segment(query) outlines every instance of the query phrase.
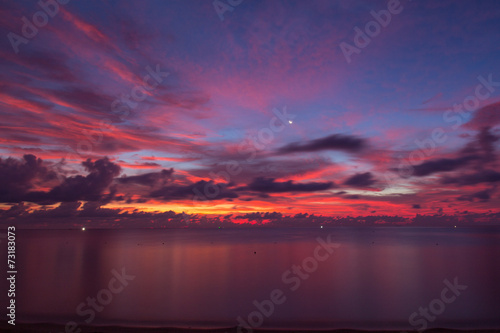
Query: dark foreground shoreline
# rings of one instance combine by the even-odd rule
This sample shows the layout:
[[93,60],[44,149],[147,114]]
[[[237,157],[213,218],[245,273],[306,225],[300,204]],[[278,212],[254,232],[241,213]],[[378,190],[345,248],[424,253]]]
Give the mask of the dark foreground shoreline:
[[[3,322],[0,325],[0,333],[9,332],[38,333],[130,333],[164,333],[168,332],[177,333],[238,333],[236,332],[246,333],[251,331],[243,329],[238,330],[237,327],[210,329],[176,328],[151,328],[131,327],[109,326],[80,326],[76,329],[66,331],[64,325],[52,324],[25,324],[19,323],[13,326]],[[323,330],[306,330],[300,329],[296,330],[284,329],[276,329],[272,330],[268,329],[255,329],[251,332],[260,333],[275,333],[279,332],[302,333],[368,333],[390,332],[392,333],[413,332],[417,331],[378,330],[361,330],[345,329]],[[450,333],[454,332],[469,333],[483,333],[500,332],[500,329],[454,330],[456,329],[447,329],[437,328],[423,331],[430,333]]]

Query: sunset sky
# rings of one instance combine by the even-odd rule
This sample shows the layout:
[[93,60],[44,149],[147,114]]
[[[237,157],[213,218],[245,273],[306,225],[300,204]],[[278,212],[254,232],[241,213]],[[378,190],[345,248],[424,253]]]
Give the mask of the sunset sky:
[[131,211],[168,211],[204,214],[242,214],[254,212],[304,213],[330,216],[446,214],[498,212],[500,200],[500,1],[373,1],[261,1],[257,0],[110,1],[48,1],[44,12],[37,1],[3,1],[0,5],[1,22],[0,63],[0,209],[34,210],[56,207],[62,203],[80,210],[85,205]]

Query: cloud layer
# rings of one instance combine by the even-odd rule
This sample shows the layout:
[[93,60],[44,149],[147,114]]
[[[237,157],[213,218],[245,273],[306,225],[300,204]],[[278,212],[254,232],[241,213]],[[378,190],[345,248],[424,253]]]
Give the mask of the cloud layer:
[[[500,5],[496,2],[444,2],[438,6],[424,2],[408,2],[403,13],[393,19],[367,47],[352,55],[352,62],[348,64],[339,46],[343,42],[354,43],[354,27],[366,21],[378,6],[372,3],[347,3],[340,5],[334,1],[249,3],[230,13],[222,23],[210,2],[173,1],[145,4],[138,2],[73,2],[59,6],[57,14],[34,35],[14,47],[7,37],[0,42],[0,211],[6,214],[95,216],[120,214],[179,213],[232,215],[269,219],[266,213],[297,218],[308,216],[404,216],[444,214],[457,215],[466,210],[472,214],[486,214],[499,209],[500,150],[500,73],[495,72],[500,54],[496,46],[500,44]],[[28,0],[0,4],[4,19],[0,24],[3,34],[24,34],[22,17],[32,18],[40,5]]]

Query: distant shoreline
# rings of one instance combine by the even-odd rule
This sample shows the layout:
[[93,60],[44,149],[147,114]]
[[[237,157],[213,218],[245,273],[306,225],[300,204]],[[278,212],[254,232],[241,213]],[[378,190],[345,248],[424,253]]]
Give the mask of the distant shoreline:
[[[113,326],[78,326],[82,333],[164,333],[168,332],[177,333],[231,333],[242,332],[246,333],[250,331],[242,329],[239,332],[237,327],[202,329],[165,327],[161,328],[129,327]],[[44,323],[36,324],[32,324],[19,323],[14,326],[10,325],[5,322],[0,322],[0,333],[9,332],[38,333],[77,333],[73,330],[65,331],[65,325]],[[274,333],[278,332],[301,333],[348,333],[367,332],[371,333],[388,332],[399,333],[402,331],[394,330],[367,330],[345,329],[336,329],[326,330],[316,329],[312,330],[300,329],[295,330],[287,329],[254,329],[253,332],[258,333]],[[437,328],[423,331],[430,333],[450,333],[455,332],[466,333],[481,333],[500,332],[500,329],[486,329],[462,330]],[[408,331],[412,333],[417,331]]]
[[[369,225],[365,226],[361,225],[320,225],[298,226],[289,225],[279,226],[262,224],[264,225],[252,225],[244,224],[240,225],[234,224],[234,225],[218,227],[216,226],[197,226],[199,225],[176,227],[177,226],[163,227],[145,227],[133,226],[129,227],[121,226],[114,227],[85,225],[85,230],[218,230],[222,229],[227,230],[239,230],[272,229],[323,229],[327,230],[342,229],[386,229],[388,228],[403,229],[417,228],[422,229],[446,229],[450,230],[459,229],[467,229],[500,230],[500,224],[494,225],[464,225],[448,226],[436,225],[432,226],[428,225],[398,225],[394,224],[390,225]],[[35,226],[28,226],[20,224],[15,227],[19,230],[82,230],[83,227],[79,225],[70,227],[50,226],[45,227]]]

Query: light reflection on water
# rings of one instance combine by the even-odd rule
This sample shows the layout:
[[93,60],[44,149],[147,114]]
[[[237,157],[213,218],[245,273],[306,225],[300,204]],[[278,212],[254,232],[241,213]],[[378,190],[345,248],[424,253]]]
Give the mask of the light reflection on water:
[[[377,228],[334,228],[316,229],[295,229],[147,230],[74,230],[18,231],[17,241],[19,274],[17,283],[18,321],[64,322],[71,320],[82,325],[89,315],[81,316],[74,311],[78,305],[108,286],[113,269],[136,276],[122,291],[113,295],[112,301],[97,313],[91,324],[106,324],[204,326],[236,326],[238,316],[245,318],[256,308],[252,301],[269,299],[271,290],[280,289],[286,298],[284,303],[276,306],[273,314],[264,320],[262,327],[355,328],[411,328],[407,318],[421,307],[427,307],[430,301],[440,297],[444,279],[455,279],[469,287],[430,325],[442,327],[500,327],[500,297],[500,232],[477,229]],[[328,237],[341,245],[306,278],[302,279],[296,291],[291,290],[293,283],[282,280],[283,273],[312,256],[318,244],[317,237]]]

